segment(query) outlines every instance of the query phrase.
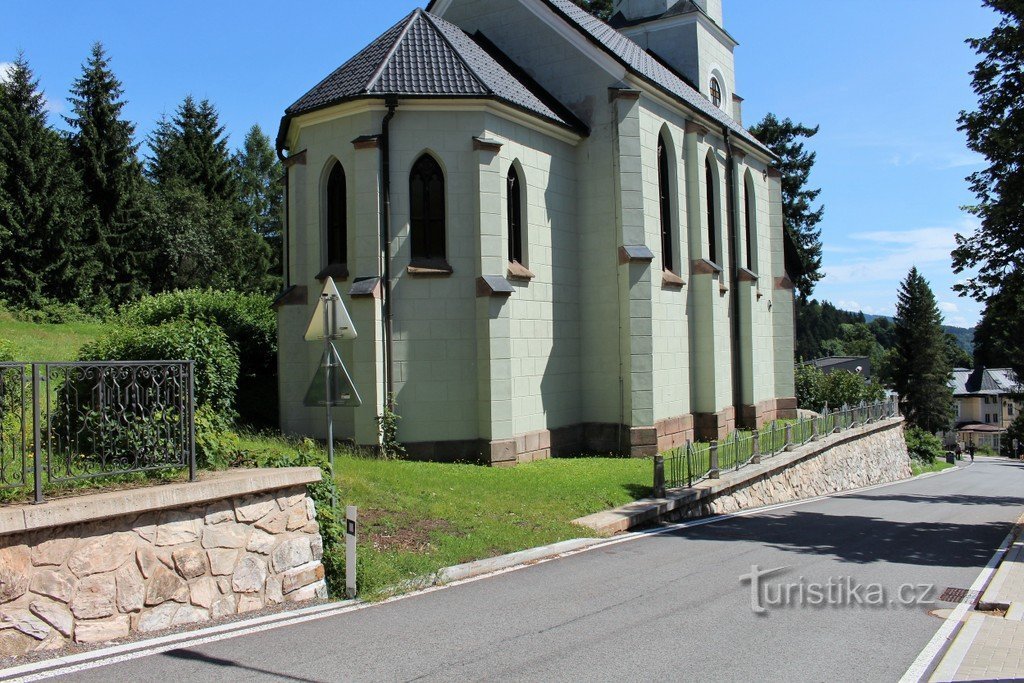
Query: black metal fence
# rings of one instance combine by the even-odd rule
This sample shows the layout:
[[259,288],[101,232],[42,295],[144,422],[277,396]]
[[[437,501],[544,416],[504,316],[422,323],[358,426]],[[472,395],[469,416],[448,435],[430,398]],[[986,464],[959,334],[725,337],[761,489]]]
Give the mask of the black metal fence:
[[764,459],[803,445],[821,437],[899,415],[898,402],[893,398],[871,404],[863,404],[831,411],[827,407],[821,415],[792,420],[774,421],[755,431],[732,432],[724,441],[689,443],[654,458],[654,487],[656,496],[663,496],[667,488],[689,487],[703,479],[718,478],[722,471],[737,470],[748,464],[759,463]]
[[149,362],[88,362],[0,363],[0,489],[31,488],[35,502],[43,502],[43,484],[60,485],[88,479],[168,469],[188,468],[190,481],[195,477],[194,363],[190,361],[157,361]]

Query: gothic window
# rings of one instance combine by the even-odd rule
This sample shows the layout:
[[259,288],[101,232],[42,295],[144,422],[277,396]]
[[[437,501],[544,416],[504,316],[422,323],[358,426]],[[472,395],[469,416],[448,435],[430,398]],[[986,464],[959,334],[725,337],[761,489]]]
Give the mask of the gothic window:
[[721,108],[723,99],[721,85],[716,77],[712,77],[710,81],[710,87],[709,85],[711,101],[716,107]]
[[756,272],[754,266],[754,241],[756,237],[753,225],[754,214],[756,210],[755,198],[753,184],[748,174],[745,185],[745,197],[746,201],[745,214],[745,257],[747,271]]
[[662,256],[663,270],[670,271],[674,270],[674,259],[672,233],[672,212],[671,189],[669,174],[669,154],[665,144],[664,138],[659,137],[657,150],[658,164],[658,180],[660,200],[660,213],[661,235]]
[[508,245],[508,260],[512,262],[523,264],[523,239],[521,181],[515,166],[511,166],[507,178],[507,201]]
[[410,174],[410,221],[412,256],[413,260],[428,261],[446,260],[445,230],[445,192],[443,171],[437,161],[430,155],[424,154],[415,163]]
[[706,193],[707,205],[708,255],[709,260],[718,264],[717,252],[718,252],[716,236],[716,204],[715,197],[717,188],[716,188],[714,172],[712,168],[712,161],[709,155],[706,161]]
[[326,266],[347,264],[347,204],[346,179],[342,164],[335,162],[328,177],[326,188]]

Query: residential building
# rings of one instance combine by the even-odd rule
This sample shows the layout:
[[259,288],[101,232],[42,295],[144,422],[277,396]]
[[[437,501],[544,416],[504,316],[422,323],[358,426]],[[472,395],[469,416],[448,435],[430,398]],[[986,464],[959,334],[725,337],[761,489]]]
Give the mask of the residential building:
[[[1022,409],[1020,398],[1021,386],[1014,372],[1007,368],[985,369],[968,369],[956,368],[951,383],[953,389],[956,412],[955,440],[964,445],[986,446],[998,449],[1001,437]],[[951,435],[947,435],[947,441],[951,441]]]
[[323,411],[302,403],[323,351],[302,339],[324,277],[337,281],[360,336],[339,346],[364,405],[336,411],[336,433],[363,446],[378,443],[377,416],[393,395],[400,418],[398,435],[412,457],[506,464],[578,452],[652,454],[697,438],[720,438],[733,429],[795,414],[793,290],[785,265],[780,176],[772,153],[743,127],[733,58],[736,41],[725,31],[720,0],[617,0],[613,29],[565,0],[435,0],[404,18],[287,108],[277,145],[287,155],[286,290],[278,300],[282,429],[322,437]]

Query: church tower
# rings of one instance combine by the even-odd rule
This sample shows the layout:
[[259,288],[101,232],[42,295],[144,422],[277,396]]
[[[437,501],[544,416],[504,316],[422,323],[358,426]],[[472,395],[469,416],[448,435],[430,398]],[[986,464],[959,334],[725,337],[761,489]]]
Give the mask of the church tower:
[[738,43],[724,30],[722,0],[615,0],[610,24],[688,80],[690,84],[736,121],[742,124],[741,107],[742,98],[737,95],[734,61],[734,50]]

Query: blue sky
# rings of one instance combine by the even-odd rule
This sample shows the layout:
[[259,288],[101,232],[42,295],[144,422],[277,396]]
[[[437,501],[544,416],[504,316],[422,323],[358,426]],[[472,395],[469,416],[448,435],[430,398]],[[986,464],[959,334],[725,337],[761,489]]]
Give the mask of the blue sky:
[[[968,73],[977,60],[963,39],[988,33],[997,19],[976,0],[893,0],[878,4],[851,0],[724,0],[725,26],[741,44],[737,51],[738,91],[745,99],[745,120],[751,124],[769,111],[823,128],[812,144],[819,156],[812,183],[823,188],[826,277],[814,295],[846,308],[891,315],[899,282],[915,264],[931,282],[949,325],[974,325],[980,306],[953,293],[949,253],[955,231],[969,231],[975,223],[960,207],[973,201],[964,179],[982,161],[968,151],[955,125],[958,112],[975,104]],[[254,122],[273,135],[284,107],[419,3],[408,0],[306,0],[302,14],[315,20],[295,23],[286,3],[264,1],[155,3],[117,0],[96,3],[7,0],[0,32],[0,64],[11,61],[22,48],[45,89],[55,124],[60,124],[68,88],[94,40],[103,41],[126,88],[127,116],[137,123],[140,137],[148,133],[163,112],[170,114],[187,93],[213,100],[235,146]]]

